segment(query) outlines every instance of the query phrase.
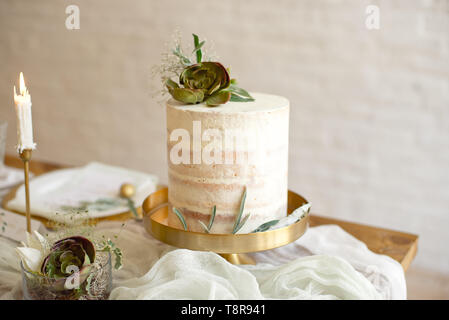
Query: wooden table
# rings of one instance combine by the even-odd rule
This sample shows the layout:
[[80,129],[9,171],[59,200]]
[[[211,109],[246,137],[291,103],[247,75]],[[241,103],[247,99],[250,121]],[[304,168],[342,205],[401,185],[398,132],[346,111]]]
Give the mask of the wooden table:
[[[418,236],[413,234],[396,231],[370,226],[358,224],[312,214],[310,218],[310,225],[315,226],[329,224],[336,224],[349,233],[366,244],[369,249],[376,253],[387,255],[400,262],[404,269],[407,270],[415,256],[417,251]],[[36,176],[50,171],[66,167],[68,166],[35,160],[30,161],[30,169]],[[5,164],[9,166],[20,168],[23,167],[22,161],[16,156],[6,155]]]

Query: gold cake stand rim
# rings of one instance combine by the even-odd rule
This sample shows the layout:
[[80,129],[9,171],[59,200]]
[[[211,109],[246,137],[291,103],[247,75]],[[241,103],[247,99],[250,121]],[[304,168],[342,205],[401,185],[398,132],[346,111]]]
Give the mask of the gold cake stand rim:
[[[142,205],[143,219],[144,226],[147,232],[157,239],[167,244],[180,248],[201,251],[211,251],[223,255],[227,259],[234,263],[252,263],[242,255],[235,255],[272,249],[286,245],[298,239],[304,234],[308,227],[309,215],[308,213],[300,220],[288,226],[281,228],[264,232],[241,234],[210,234],[197,232],[187,231],[169,226],[165,223],[168,215],[168,188],[163,188],[147,196]],[[290,190],[288,192],[288,215],[308,201],[298,194]]]

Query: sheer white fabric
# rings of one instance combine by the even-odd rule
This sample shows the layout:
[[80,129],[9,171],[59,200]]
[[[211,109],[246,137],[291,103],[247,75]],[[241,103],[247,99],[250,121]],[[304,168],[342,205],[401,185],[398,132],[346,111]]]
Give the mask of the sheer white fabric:
[[[124,268],[114,272],[114,289],[111,294],[111,299],[406,299],[406,291],[404,273],[401,265],[389,257],[375,254],[367,249],[365,245],[338,227],[332,225],[310,228],[302,238],[291,244],[277,249],[252,254],[258,263],[254,266],[234,266],[216,254],[209,252],[198,252],[175,248],[164,244],[148,235],[138,222],[129,222],[122,230],[119,223],[107,222],[97,227],[108,236],[119,235],[117,242],[124,252]],[[18,258],[14,249],[18,244],[4,238],[0,238],[0,298],[5,299],[21,298],[21,278]]]

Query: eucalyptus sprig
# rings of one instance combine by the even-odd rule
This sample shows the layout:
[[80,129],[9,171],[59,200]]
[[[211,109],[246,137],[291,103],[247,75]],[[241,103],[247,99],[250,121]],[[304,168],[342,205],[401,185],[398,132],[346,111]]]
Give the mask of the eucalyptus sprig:
[[244,217],[242,221],[242,217],[244,209],[247,194],[247,190],[245,186],[241,201],[240,206],[239,212],[236,218],[233,228],[232,234],[236,234],[243,226],[247,221],[250,215],[251,214],[246,215],[245,218]]

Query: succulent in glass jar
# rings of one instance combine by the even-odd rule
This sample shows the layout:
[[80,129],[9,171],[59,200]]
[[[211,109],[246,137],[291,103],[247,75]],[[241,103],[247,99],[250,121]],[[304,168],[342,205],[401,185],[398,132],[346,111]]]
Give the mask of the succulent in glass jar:
[[122,257],[121,250],[109,239],[94,242],[83,236],[77,235],[68,237],[58,240],[51,245],[47,238],[35,231],[33,235],[27,234],[27,244],[23,243],[23,247],[18,247],[17,251],[21,259],[24,299],[53,300],[70,300],[87,299],[92,300],[107,299],[112,288],[112,263],[111,254],[115,255],[115,269],[120,269]]
[[42,264],[41,271],[42,273],[50,278],[63,278],[69,276],[74,272],[80,272],[81,282],[85,280],[91,266],[95,259],[95,247],[91,241],[81,236],[74,236],[68,238],[62,239],[54,243],[50,250],[50,252],[44,260]]

